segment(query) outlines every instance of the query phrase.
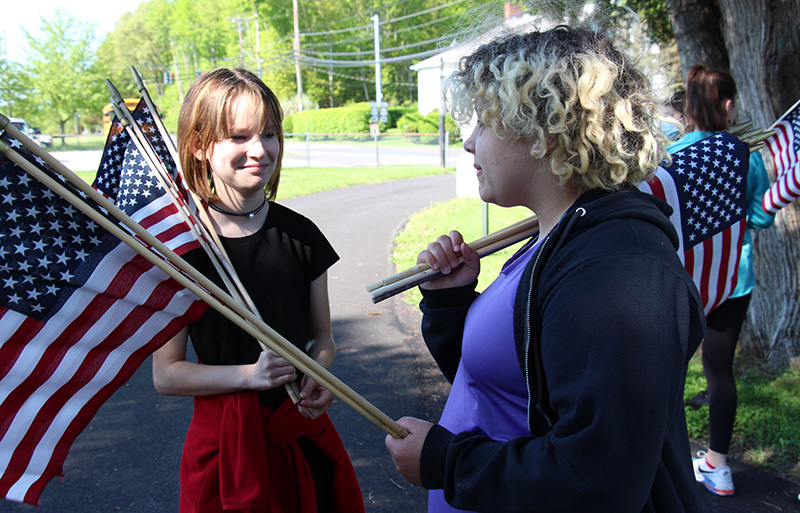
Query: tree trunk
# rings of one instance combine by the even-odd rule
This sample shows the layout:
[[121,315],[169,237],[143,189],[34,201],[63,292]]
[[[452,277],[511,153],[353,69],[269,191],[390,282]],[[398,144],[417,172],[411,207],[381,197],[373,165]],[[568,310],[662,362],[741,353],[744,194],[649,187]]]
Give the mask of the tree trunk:
[[722,34],[721,25],[722,20],[717,0],[668,0],[667,4],[669,8],[670,17],[681,61],[682,73],[684,77],[688,74],[688,70],[696,63],[701,62],[711,69],[724,70],[729,69],[729,59]]
[[[732,74],[736,80],[739,97],[739,113],[736,121],[751,120],[758,127],[767,128],[795,102],[800,91],[800,65],[797,60],[800,44],[797,28],[800,0],[757,2],[742,2],[738,0],[720,0],[723,17],[723,31],[727,44]],[[770,363],[778,367],[786,365],[790,358],[800,355],[800,305],[797,300],[800,294],[800,206],[794,203],[779,211],[774,226],[766,230],[754,231],[754,269],[757,283],[742,333],[741,344],[743,349],[764,355]],[[762,154],[774,181],[774,171],[768,150],[764,150]]]

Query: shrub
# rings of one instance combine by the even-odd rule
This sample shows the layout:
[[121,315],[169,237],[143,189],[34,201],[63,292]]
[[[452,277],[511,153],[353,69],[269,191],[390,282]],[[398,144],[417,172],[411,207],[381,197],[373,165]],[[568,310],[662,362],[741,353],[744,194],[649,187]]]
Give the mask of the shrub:
[[[424,116],[415,111],[406,113],[398,119],[396,124],[398,129],[401,133],[423,133],[434,134],[439,132],[439,111],[435,110]],[[457,139],[459,134],[459,129],[450,115],[446,113],[445,118],[445,128],[449,133],[449,141],[452,145]],[[419,142],[428,144],[435,141],[438,137],[431,136],[427,137],[420,137]]]
[[360,103],[332,109],[318,109],[298,112],[286,118],[284,131],[289,132],[286,127],[291,126],[291,132],[298,133],[310,132],[315,133],[369,133],[370,104]]

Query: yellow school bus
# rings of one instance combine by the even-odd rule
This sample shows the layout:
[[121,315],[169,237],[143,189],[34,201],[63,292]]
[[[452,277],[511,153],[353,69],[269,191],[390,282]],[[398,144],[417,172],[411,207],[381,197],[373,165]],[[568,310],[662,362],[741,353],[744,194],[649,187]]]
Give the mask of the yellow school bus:
[[[107,135],[110,129],[112,122],[114,110],[112,104],[110,103],[102,108],[103,126],[104,134]],[[124,101],[126,106],[130,111],[134,110],[139,101],[139,98],[125,98]]]

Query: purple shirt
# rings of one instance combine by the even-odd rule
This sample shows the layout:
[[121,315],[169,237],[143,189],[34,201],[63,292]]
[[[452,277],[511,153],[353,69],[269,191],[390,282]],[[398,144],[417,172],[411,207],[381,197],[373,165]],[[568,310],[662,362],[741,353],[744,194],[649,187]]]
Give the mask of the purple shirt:
[[[494,440],[505,441],[530,434],[527,424],[527,387],[515,350],[513,326],[514,302],[518,285],[525,267],[539,245],[538,241],[516,258],[509,259],[496,280],[472,303],[466,318],[462,346],[462,357],[439,424],[454,433],[467,431],[485,435]],[[445,502],[442,490],[430,490],[429,495],[428,513],[458,512]]]

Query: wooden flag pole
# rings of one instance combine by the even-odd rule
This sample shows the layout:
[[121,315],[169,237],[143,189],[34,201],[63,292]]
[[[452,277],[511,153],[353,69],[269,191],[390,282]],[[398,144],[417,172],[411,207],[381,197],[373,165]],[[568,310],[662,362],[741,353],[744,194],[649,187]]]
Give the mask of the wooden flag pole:
[[[477,252],[480,257],[484,257],[514,244],[532,237],[538,233],[539,227],[538,218],[534,215],[467,244]],[[431,269],[427,264],[422,263],[367,286],[367,290],[371,293],[373,303],[379,302],[434,278],[439,275],[440,271]],[[463,258],[459,256],[459,265],[463,264]]]
[[203,275],[195,271],[183,260],[104,197],[8,123],[8,119],[0,114],[0,130],[6,129],[9,133],[41,158],[99,205],[117,218],[130,229],[135,225],[134,234],[151,247],[145,246],[136,238],[109,220],[56,180],[51,177],[13,150],[8,143],[0,140],[0,151],[30,174],[46,185],[182,285],[220,312],[256,339],[261,341],[296,367],[333,393],[337,397],[394,438],[404,438],[408,432],[319,364],[276,332]]

